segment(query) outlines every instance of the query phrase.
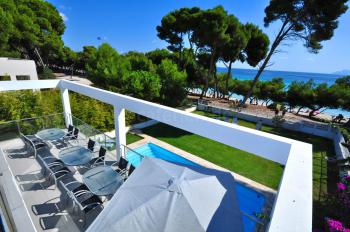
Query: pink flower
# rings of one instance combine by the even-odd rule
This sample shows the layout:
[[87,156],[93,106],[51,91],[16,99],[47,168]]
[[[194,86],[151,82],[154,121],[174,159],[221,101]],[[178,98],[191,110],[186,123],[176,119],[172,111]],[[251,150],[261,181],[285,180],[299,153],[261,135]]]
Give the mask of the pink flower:
[[345,229],[344,227],[343,232],[350,232],[350,229],[346,228]]
[[344,177],[345,182],[346,181],[350,181],[350,175],[348,175]]
[[339,221],[331,219],[327,219],[327,221],[328,227],[330,232],[334,232],[343,231],[344,228],[343,227],[342,223]]
[[337,183],[338,192],[339,191],[344,191],[346,189],[346,185],[342,183]]

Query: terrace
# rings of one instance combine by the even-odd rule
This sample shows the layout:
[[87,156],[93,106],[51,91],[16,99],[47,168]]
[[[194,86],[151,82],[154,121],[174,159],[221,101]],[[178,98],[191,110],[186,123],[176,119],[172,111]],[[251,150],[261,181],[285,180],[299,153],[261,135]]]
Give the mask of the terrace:
[[[67,128],[70,124],[80,129],[79,144],[85,147],[89,138],[99,142],[99,146],[109,147],[102,141],[112,141],[106,137],[99,141],[96,135],[100,133],[72,116],[69,101],[69,91],[76,92],[104,102],[114,106],[116,138],[115,143],[107,153],[106,160],[112,162],[127,157],[125,148],[127,141],[125,122],[125,109],[158,121],[251,153],[263,158],[273,161],[285,166],[284,172],[274,201],[269,223],[265,228],[269,231],[311,231],[312,223],[312,147],[308,144],[208,118],[126,96],[63,80],[57,81],[49,81],[1,82],[0,91],[7,91],[29,89],[37,89],[58,88],[61,92],[64,114],[46,116],[38,119],[24,120],[5,124],[0,128],[1,134],[0,150],[1,154],[1,192],[5,201],[11,224],[18,230],[32,231],[56,229],[73,231],[85,230],[94,219],[99,220],[99,211],[94,212],[91,219],[84,222],[66,210],[61,187],[55,189],[53,184],[48,187],[42,181],[42,164],[32,156],[17,157],[9,155],[18,149],[23,149],[23,142],[18,136],[18,131],[27,134],[34,134],[45,128]],[[58,157],[61,147],[54,146],[39,151],[39,156],[51,156]],[[81,182],[83,174],[87,171],[74,168],[72,178]],[[111,197],[103,197],[103,205],[107,205]]]

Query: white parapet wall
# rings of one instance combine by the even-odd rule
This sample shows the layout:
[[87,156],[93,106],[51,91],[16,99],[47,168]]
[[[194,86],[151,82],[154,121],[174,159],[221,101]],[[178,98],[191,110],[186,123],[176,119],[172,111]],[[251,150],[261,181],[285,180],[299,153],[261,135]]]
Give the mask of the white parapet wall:
[[[239,149],[252,153],[256,155],[284,165],[285,167],[274,205],[270,223],[268,227],[268,231],[312,231],[312,145],[275,135],[198,115],[127,96],[96,88],[64,80],[58,82],[50,81],[30,81],[14,82],[10,83],[9,81],[0,82],[0,91],[5,91],[25,89],[56,88],[76,92],[109,104],[115,107],[115,116],[117,144],[124,141],[126,132],[124,116],[120,112],[127,110],[166,124],[182,129]],[[12,83],[20,83],[19,86]]]
[[18,80],[18,76],[28,76],[30,80],[38,80],[38,77],[35,62],[32,60],[16,59],[10,58],[0,57],[0,76],[10,76],[11,81],[15,81]]

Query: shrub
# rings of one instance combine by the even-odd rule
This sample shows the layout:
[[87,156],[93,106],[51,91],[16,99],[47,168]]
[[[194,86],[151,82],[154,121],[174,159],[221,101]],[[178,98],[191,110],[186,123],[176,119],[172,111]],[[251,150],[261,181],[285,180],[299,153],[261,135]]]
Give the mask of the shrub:
[[167,105],[172,106],[180,106],[184,101],[187,95],[186,89],[186,82],[187,74],[183,71],[179,71],[177,65],[172,62],[173,61],[167,60],[163,60],[157,69],[157,74],[159,75],[161,83],[161,88],[160,92],[161,102]]
[[46,67],[42,67],[44,68],[39,68],[39,74],[38,72],[39,79],[55,79],[54,73],[53,72],[50,68]]
[[155,100],[159,97],[160,93],[161,83],[160,85],[160,80],[158,75],[154,73],[146,71],[132,71],[127,75],[123,81],[124,83],[125,93],[134,97],[139,98],[150,101],[154,101]]

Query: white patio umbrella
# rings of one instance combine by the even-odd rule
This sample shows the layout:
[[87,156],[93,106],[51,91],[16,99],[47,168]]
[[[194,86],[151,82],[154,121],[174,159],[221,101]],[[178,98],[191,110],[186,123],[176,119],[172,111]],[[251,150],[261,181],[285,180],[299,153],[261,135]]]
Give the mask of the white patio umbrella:
[[242,215],[239,209],[235,188],[235,181],[232,174],[202,167],[185,166],[172,163],[159,159],[146,157],[139,166],[122,186],[113,197],[106,207],[86,231],[90,232],[101,231],[157,231],[178,232],[187,231],[191,232],[200,231],[243,231]]

